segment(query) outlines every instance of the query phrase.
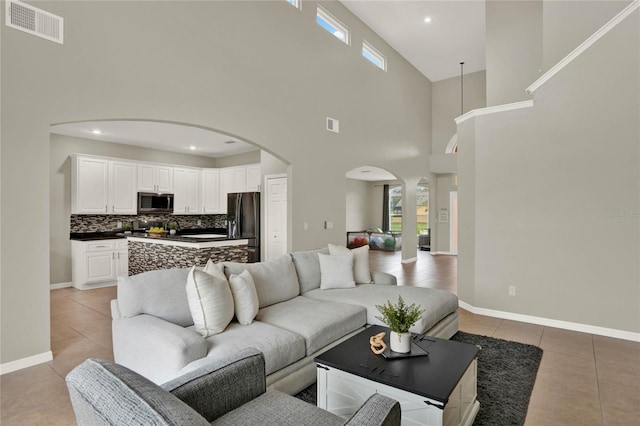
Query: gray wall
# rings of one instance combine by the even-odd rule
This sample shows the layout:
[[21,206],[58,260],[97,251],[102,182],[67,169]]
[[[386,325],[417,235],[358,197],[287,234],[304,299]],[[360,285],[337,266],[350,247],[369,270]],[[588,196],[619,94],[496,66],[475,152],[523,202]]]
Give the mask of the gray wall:
[[114,143],[51,134],[50,153],[50,171],[49,182],[50,186],[49,209],[50,231],[50,284],[71,282],[71,245],[69,239],[69,227],[71,191],[71,166],[69,155],[76,153],[106,156],[141,161],[148,161],[198,167],[216,167],[216,159],[137,147]]
[[486,1],[486,67],[487,105],[492,106],[515,102],[531,98],[524,90],[542,74],[542,0],[524,1]]
[[371,193],[372,187],[369,182],[355,179],[347,179],[346,206],[346,231],[359,231],[364,230],[372,226],[379,221],[375,212],[381,209],[375,210],[371,208]]
[[[455,119],[461,115],[460,92],[460,76],[433,83],[432,90],[432,155],[444,154],[447,146],[452,137],[456,134],[457,130]],[[449,223],[439,223],[437,214],[440,208],[449,208],[450,191],[457,189],[452,182],[453,178],[452,174],[445,174],[433,175],[430,179],[430,210],[431,250],[439,252],[450,252],[450,228]],[[478,72],[464,75],[464,113],[469,111],[487,106],[486,99],[487,88],[485,71]]]
[[225,167],[230,167],[243,165],[260,163],[261,154],[260,150],[252,151],[251,152],[221,157],[216,158],[216,167],[222,168]]
[[545,71],[553,66],[589,37],[631,2],[626,0],[606,1],[578,1],[544,0],[543,5],[543,63]]
[[[450,140],[456,133],[456,128],[455,119],[461,115],[460,82],[460,76],[448,79],[442,80],[433,83],[432,88],[432,154],[443,154],[447,145]],[[464,113],[475,109],[486,107],[486,75],[485,71],[482,71],[464,75]]]
[[[460,194],[461,243],[459,253],[459,297],[474,306],[640,333],[640,272],[637,265],[640,254],[640,163],[638,118],[640,114],[640,63],[639,16],[636,12],[552,78],[535,93],[533,108],[477,117],[457,127],[460,139]],[[517,297],[507,296],[509,284],[517,287]]]
[[[292,211],[290,218],[291,249],[298,250],[343,241],[346,229],[345,205],[346,171],[363,164],[381,165],[402,179],[428,175],[426,158],[431,149],[431,83],[338,2],[323,2],[324,7],[352,29],[352,47],[342,44],[315,23],[316,2],[306,0],[301,11],[284,2],[154,2],[50,1],[36,4],[65,18],[65,45],[59,45],[1,25],[1,180],[1,336],[0,363],[4,363],[50,351],[49,311],[50,124],[103,119],[146,119],[192,124],[237,135],[275,153],[291,165],[289,173]],[[381,71],[361,57],[360,46],[364,37],[388,57],[388,72]],[[341,120],[341,134],[329,133],[324,129],[327,115]],[[324,220],[334,220],[334,230],[322,229]],[[302,223],[309,222],[309,229],[304,232]]]

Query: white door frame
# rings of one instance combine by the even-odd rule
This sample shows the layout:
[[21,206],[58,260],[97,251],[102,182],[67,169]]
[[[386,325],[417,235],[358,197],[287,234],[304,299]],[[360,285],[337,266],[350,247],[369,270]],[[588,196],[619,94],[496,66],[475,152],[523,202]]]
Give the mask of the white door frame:
[[[268,181],[271,179],[288,179],[288,174],[272,174],[264,176],[264,190],[262,191],[264,195],[264,206],[263,210],[265,215],[263,221],[264,225],[262,235],[263,240],[261,258],[265,260],[270,259],[269,246],[268,241],[269,217],[272,217],[269,213],[270,199],[269,201]],[[287,234],[287,238],[283,241],[286,247],[286,251],[288,251],[288,242],[289,238]],[[289,197],[287,193],[287,208],[285,213],[288,214]],[[285,228],[288,235],[288,226]]]

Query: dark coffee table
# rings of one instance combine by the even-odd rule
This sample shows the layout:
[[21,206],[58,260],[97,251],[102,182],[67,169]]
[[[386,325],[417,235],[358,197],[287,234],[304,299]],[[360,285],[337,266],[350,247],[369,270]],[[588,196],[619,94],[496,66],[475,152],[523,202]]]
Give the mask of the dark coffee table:
[[413,336],[413,342],[430,354],[423,356],[389,359],[370,352],[369,337],[386,330],[385,342],[388,346],[389,329],[379,326],[372,326],[315,358],[317,365],[317,384],[318,406],[340,416],[351,416],[367,398],[376,392],[397,400],[402,404],[402,425],[471,425],[479,409],[476,393],[477,361],[478,348],[473,345],[427,336]]

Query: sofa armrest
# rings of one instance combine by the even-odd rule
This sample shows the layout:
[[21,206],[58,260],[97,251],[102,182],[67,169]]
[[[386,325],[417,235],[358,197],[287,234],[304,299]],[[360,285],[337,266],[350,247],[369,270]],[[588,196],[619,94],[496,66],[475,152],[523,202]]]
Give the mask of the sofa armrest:
[[397,278],[393,275],[388,273],[377,271],[372,271],[372,280],[374,284],[383,285],[397,285]]
[[210,422],[254,399],[266,391],[265,363],[263,354],[255,349],[249,348],[242,350],[222,361],[213,363],[185,374],[160,386],[170,392],[195,410]]
[[113,319],[118,319],[122,318],[117,299],[112,299],[110,303],[111,313],[112,320]]
[[343,424],[347,426],[400,426],[401,422],[401,411],[399,402],[380,394],[374,394]]
[[129,318],[113,319],[112,324],[114,361],[131,369],[158,384],[163,383],[177,376],[182,368],[193,361],[205,357],[208,350],[206,341],[201,335],[190,329],[185,328],[150,315],[144,314]]

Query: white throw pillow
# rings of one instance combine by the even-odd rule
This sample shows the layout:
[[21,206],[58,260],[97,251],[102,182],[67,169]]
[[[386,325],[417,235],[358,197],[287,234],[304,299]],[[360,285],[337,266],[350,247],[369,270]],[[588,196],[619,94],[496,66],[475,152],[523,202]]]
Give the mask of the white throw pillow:
[[229,282],[234,302],[236,318],[241,325],[250,325],[258,313],[259,307],[259,302],[253,278],[248,270],[245,270],[238,275],[230,275]]
[[364,246],[350,250],[345,247],[332,244],[328,244],[330,255],[348,256],[348,252],[353,255],[353,273],[356,284],[370,284],[372,281],[369,260],[369,246]]
[[211,259],[209,259],[204,267],[203,271],[217,278],[224,279],[226,282],[227,278],[224,272],[224,266],[220,263],[216,263]]
[[348,255],[329,255],[318,253],[321,274],[320,279],[320,288],[323,290],[337,288],[353,288],[356,286],[353,275],[353,256],[348,249]]
[[203,271],[197,270],[193,267],[188,274],[186,287],[188,302],[196,330],[205,337],[208,337],[222,332],[233,319],[234,311],[234,304],[232,294],[227,281],[213,276]]
[[354,266],[353,266],[355,282],[359,284],[370,284],[372,280],[370,269],[369,256],[369,246],[366,245],[361,247],[350,249],[354,256]]

